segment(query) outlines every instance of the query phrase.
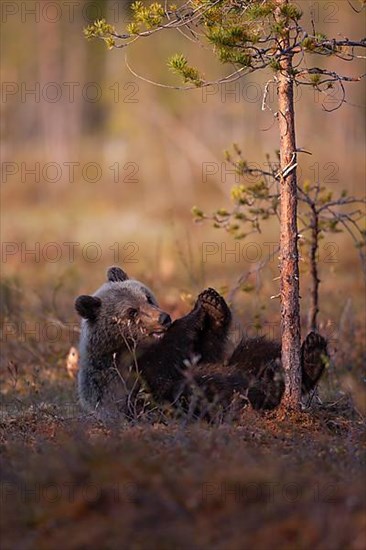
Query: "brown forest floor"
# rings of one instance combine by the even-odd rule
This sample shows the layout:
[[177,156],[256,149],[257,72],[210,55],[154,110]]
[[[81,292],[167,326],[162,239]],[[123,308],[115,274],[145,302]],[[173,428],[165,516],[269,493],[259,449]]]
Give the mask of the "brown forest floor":
[[[160,550],[364,550],[366,546],[365,416],[366,412],[363,321],[349,316],[331,336],[332,365],[320,385],[319,393],[323,406],[315,398],[310,409],[287,418],[279,411],[265,414],[243,409],[240,418],[213,425],[204,421],[190,422],[175,419],[166,411],[157,422],[147,416],[113,428],[104,426],[82,413],[78,406],[74,381],[67,376],[64,359],[71,344],[68,331],[47,340],[34,337],[35,323],[46,316],[68,319],[73,308],[71,298],[81,291],[75,288],[63,293],[67,298],[54,305],[55,293],[42,289],[41,300],[21,301],[24,294],[17,291],[5,297],[5,312],[11,324],[1,360],[2,402],[0,421],[1,470],[1,550],[105,549]],[[13,323],[24,322],[29,331],[26,338],[12,332]],[[166,304],[168,312],[174,310],[174,317],[184,313],[183,308]]]
[[[1,424],[2,472],[2,549],[160,549],[254,549],[258,550],[343,549],[363,550],[366,546],[365,479],[365,426],[362,418],[344,397],[336,406],[315,405],[311,412],[303,412],[286,419],[280,412],[261,414],[245,409],[239,421],[210,425],[205,422],[187,423],[175,420],[127,424],[111,429],[81,415],[76,406],[68,408],[42,403],[21,407],[10,401],[5,408]],[[70,381],[66,380],[65,385],[72,391]]]

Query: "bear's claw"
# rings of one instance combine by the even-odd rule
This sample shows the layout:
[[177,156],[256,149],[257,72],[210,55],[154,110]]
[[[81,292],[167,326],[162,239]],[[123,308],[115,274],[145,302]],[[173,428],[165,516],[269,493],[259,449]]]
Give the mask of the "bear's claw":
[[230,320],[231,316],[231,312],[222,296],[215,290],[210,287],[199,294],[197,302],[209,316],[213,320],[220,325]]

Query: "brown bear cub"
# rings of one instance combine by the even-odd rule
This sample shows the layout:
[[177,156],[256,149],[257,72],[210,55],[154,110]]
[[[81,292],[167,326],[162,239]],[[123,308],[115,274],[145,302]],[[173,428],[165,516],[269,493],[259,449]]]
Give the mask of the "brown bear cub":
[[[233,401],[235,396],[248,402],[256,409],[272,409],[279,405],[284,391],[284,373],[281,364],[281,344],[262,338],[243,338],[235,349],[230,352],[229,337],[231,313],[224,299],[213,289],[209,288],[200,294],[191,312],[185,316],[172,322],[169,315],[160,309],[152,292],[140,282],[129,279],[125,272],[116,266],[108,270],[106,283],[92,296],[79,296],[74,304],[82,320],[79,352],[80,358],[78,386],[81,403],[86,409],[102,418],[115,418],[121,415],[130,416],[141,382],[146,386],[156,403],[169,403],[196,416],[209,416],[213,408],[227,409]],[[326,341],[318,334],[311,332],[302,344],[302,389],[305,394],[314,388],[323,372],[328,355]]]

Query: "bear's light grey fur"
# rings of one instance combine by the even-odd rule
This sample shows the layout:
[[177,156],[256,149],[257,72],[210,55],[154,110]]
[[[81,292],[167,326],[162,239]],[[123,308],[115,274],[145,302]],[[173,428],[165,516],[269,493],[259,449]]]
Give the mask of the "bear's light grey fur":
[[78,391],[81,404],[85,410],[96,413],[100,418],[119,416],[128,410],[128,400],[138,391],[139,383],[135,368],[141,349],[159,337],[170,321],[169,316],[161,311],[151,290],[138,281],[128,279],[127,275],[118,268],[111,268],[108,272],[108,281],[104,284],[91,296],[80,296],[76,301],[75,305],[78,312],[82,317],[80,342],[79,346],[80,364],[78,376]]

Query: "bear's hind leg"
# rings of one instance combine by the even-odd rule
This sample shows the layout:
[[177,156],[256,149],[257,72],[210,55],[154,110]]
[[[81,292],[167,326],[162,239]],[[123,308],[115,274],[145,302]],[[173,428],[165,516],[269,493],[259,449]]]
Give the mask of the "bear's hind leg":
[[321,335],[315,332],[310,332],[305,339],[302,345],[301,350],[302,380],[302,392],[307,393],[313,389],[314,389],[322,374],[326,365],[329,361],[329,357],[327,349],[327,342]]

